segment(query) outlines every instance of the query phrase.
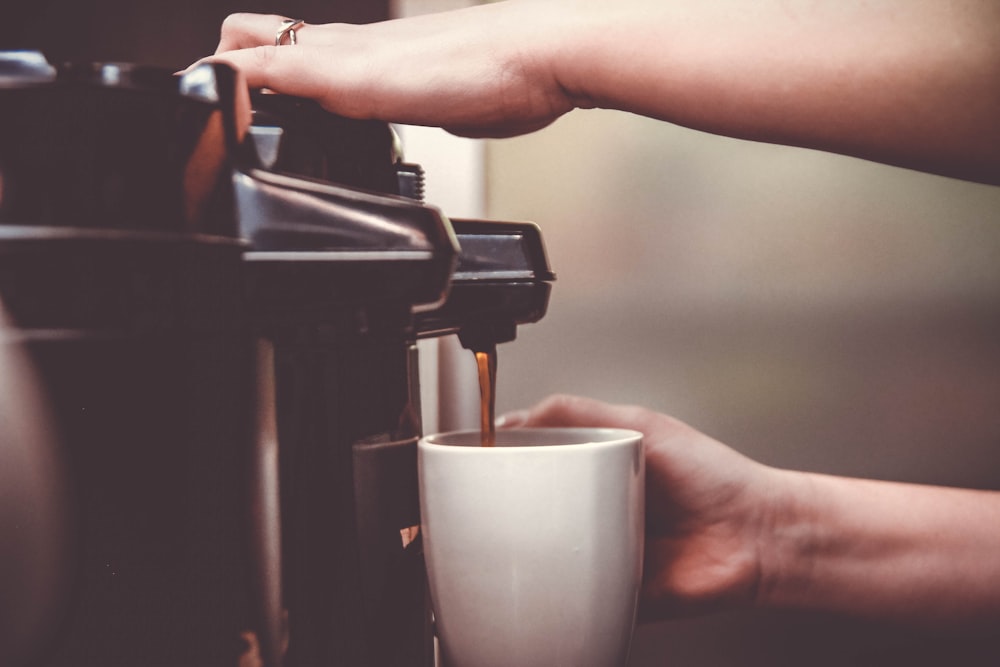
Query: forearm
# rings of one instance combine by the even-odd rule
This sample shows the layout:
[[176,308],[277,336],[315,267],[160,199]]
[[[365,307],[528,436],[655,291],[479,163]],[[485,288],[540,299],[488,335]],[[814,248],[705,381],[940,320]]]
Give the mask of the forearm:
[[564,31],[554,62],[557,79],[578,105],[620,108],[706,131],[743,138],[816,148],[983,181],[1000,182],[1000,2],[967,0],[890,0],[869,3],[854,0],[788,1],[708,0],[696,3],[677,3],[666,0],[625,0],[615,3],[569,0],[567,12],[576,5],[576,25]]
[[250,86],[318,99],[328,109],[344,115],[439,126],[472,136],[508,136],[541,128],[576,106],[617,108],[724,135],[822,149],[979,181],[1000,182],[1000,0],[622,0],[509,0],[449,12],[363,26],[302,26],[294,49],[273,46],[277,16],[235,15],[225,21],[216,58],[242,69]]
[[788,491],[763,550],[762,577],[757,601],[764,607],[822,610],[890,620],[955,627],[1000,621],[1000,497],[998,493],[844,478],[802,473],[784,473]]

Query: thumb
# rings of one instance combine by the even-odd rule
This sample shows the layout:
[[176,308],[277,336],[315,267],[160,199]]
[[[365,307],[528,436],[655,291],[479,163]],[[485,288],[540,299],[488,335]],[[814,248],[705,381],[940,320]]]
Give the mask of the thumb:
[[507,428],[515,428],[525,426],[529,417],[529,410],[514,410],[499,416],[495,422],[495,426],[500,429]]

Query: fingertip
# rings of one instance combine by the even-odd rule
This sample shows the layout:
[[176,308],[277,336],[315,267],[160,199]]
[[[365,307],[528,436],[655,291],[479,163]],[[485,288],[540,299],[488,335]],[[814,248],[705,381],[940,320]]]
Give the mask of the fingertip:
[[263,14],[247,12],[237,12],[228,15],[222,22],[220,30],[220,40],[215,54],[262,45],[273,44],[284,17],[273,14]]
[[183,69],[174,72],[174,76],[182,77],[192,72],[201,66],[215,62],[214,56],[205,56],[193,62]]
[[499,416],[495,421],[496,428],[512,428],[522,426],[527,423],[529,414],[527,410],[514,410]]
[[272,75],[270,73],[274,66],[273,62],[273,54],[261,52],[272,50],[276,47],[260,46],[243,49],[225,51],[203,58],[187,69],[191,70],[202,64],[222,64],[232,68],[240,73],[248,88],[253,89],[266,87]]

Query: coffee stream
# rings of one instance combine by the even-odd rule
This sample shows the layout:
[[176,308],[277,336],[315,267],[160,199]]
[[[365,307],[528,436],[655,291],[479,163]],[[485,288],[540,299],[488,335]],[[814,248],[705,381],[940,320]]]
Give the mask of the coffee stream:
[[474,350],[478,371],[481,401],[481,446],[486,447],[495,446],[495,433],[496,375],[497,357],[496,346],[492,345],[483,350]]

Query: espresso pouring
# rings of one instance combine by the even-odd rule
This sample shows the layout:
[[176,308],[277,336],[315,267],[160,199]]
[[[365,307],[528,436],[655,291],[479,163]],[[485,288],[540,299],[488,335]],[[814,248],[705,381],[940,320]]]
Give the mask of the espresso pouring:
[[487,447],[495,446],[496,437],[495,426],[496,384],[497,352],[495,346],[487,350],[478,350],[474,352],[477,363],[481,402],[480,408],[481,416],[481,438],[482,446]]

